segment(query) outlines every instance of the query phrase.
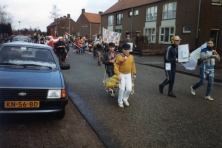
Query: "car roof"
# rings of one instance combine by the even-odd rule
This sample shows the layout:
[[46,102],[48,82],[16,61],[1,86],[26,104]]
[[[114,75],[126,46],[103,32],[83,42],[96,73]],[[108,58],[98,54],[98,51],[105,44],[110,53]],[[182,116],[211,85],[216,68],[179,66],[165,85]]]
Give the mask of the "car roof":
[[30,38],[28,36],[24,36],[19,35],[17,36],[12,37],[14,38]]
[[8,46],[13,46],[28,47],[43,48],[53,49],[51,47],[51,46],[46,45],[42,44],[31,43],[25,42],[8,42],[10,43],[6,43],[2,44],[2,48],[4,46],[10,47]]

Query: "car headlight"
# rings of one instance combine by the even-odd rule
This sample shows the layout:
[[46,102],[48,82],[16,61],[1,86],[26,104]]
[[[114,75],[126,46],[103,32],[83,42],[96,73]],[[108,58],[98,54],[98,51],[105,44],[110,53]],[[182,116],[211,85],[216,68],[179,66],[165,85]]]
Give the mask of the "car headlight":
[[66,90],[64,89],[60,90],[48,90],[47,99],[61,99],[59,98],[65,99],[67,96]]

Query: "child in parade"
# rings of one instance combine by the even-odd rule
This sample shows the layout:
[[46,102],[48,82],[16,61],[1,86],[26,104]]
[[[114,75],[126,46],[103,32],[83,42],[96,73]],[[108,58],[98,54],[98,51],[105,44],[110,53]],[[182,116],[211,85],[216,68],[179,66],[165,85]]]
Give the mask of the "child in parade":
[[114,71],[119,81],[119,86],[118,103],[119,107],[123,108],[124,106],[124,105],[128,107],[129,105],[129,101],[128,103],[129,96],[132,90],[132,73],[135,80],[136,76],[136,68],[134,60],[134,57],[129,53],[130,45],[125,43],[125,44],[122,45],[122,53],[117,55],[115,59],[114,67]]
[[[108,44],[109,51],[104,54],[103,59],[103,64],[105,64],[106,72],[108,75],[108,77],[112,77],[114,74],[114,66],[115,58],[117,54],[115,52],[115,44],[111,42]],[[112,92],[111,95],[111,96],[115,96],[115,91],[111,88],[108,90]]]

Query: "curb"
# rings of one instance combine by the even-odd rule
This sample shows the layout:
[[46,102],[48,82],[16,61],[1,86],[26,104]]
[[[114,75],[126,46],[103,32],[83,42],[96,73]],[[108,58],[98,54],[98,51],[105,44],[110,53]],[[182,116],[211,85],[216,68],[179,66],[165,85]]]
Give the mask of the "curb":
[[[199,75],[187,72],[178,70],[175,71],[182,74],[190,75],[191,76],[198,77],[199,79]],[[164,69],[163,67],[151,64],[146,64],[138,62],[135,62],[142,65],[145,65],[157,68]],[[220,79],[215,78],[214,81],[214,82],[221,83],[222,83],[222,80]]]

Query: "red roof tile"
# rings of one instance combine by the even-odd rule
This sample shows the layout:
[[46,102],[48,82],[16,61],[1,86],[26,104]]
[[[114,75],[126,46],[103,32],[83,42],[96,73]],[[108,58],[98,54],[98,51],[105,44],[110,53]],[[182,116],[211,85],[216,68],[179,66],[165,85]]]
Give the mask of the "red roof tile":
[[89,22],[94,23],[101,23],[101,18],[100,14],[90,13],[84,13],[85,17],[87,18]]
[[111,13],[117,11],[126,9],[138,6],[147,4],[155,2],[161,1],[163,0],[119,0],[118,2],[105,11],[102,15],[105,14]]

